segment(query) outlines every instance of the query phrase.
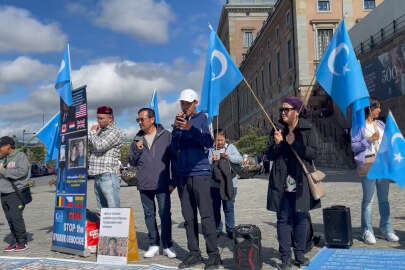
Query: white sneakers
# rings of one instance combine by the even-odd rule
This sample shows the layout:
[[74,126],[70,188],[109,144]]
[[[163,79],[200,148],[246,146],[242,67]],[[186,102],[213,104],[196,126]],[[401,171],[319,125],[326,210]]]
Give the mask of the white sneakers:
[[[144,257],[145,258],[151,258],[158,254],[159,252],[159,246],[150,246],[148,250],[145,252]],[[163,249],[163,255],[164,255],[171,259],[176,257],[176,253],[171,250],[170,248],[165,248],[167,249]]]
[[[362,237],[365,243],[368,244],[372,244],[370,245],[376,244],[376,239],[374,235],[371,231],[367,230],[366,230]],[[397,242],[399,241],[399,237],[393,232],[389,232],[391,233],[383,234],[383,238],[388,241],[391,242]]]
[[363,235],[363,239],[366,244],[370,244],[371,245],[376,244],[376,239],[374,235],[371,231],[367,230],[366,230]]
[[399,240],[399,238],[395,233],[391,232],[390,233],[384,234],[384,238],[388,241],[393,242],[398,242]]
[[155,256],[155,255],[159,253],[159,246],[150,246],[146,253],[144,254],[144,258],[151,258]]
[[163,255],[164,255],[171,259],[171,258],[175,258],[176,257],[176,253],[171,250],[170,248],[165,248],[167,249],[163,249]]

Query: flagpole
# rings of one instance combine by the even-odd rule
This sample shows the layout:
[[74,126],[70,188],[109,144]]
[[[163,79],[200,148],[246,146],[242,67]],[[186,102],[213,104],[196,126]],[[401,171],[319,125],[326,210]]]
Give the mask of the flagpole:
[[248,87],[248,88],[252,94],[259,106],[267,118],[274,129],[274,130],[278,130],[277,129],[274,123],[271,119],[267,112],[266,111],[258,98],[252,89],[250,85],[245,78],[243,79],[245,83]]

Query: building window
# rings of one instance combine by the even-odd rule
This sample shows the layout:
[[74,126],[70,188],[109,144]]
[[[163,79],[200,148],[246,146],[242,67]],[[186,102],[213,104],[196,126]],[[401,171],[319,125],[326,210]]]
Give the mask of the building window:
[[318,12],[329,12],[330,10],[330,1],[328,0],[318,0]]
[[258,97],[259,93],[258,78],[256,75],[255,82],[255,93]]
[[278,42],[279,38],[279,27],[277,27],[276,30],[276,39]]
[[292,51],[292,43],[290,39],[287,44],[287,48],[288,62],[288,67],[290,70],[293,66]]
[[287,11],[286,16],[286,24],[289,25],[291,24],[291,18],[290,11]]
[[279,80],[281,77],[281,59],[280,52],[277,52],[277,74]]
[[264,71],[262,68],[261,75],[262,89],[262,95],[264,96],[265,91],[264,76]]
[[269,62],[268,67],[268,72],[269,84],[271,87],[272,83],[272,66],[271,62]]
[[320,60],[323,54],[326,50],[328,47],[333,35],[333,30],[331,29],[318,29],[317,32],[317,47],[318,45],[317,52],[317,59]]
[[364,9],[367,10],[371,10],[375,8],[376,7],[375,0],[364,0]]
[[252,45],[253,41],[253,32],[251,31],[248,31],[244,32],[244,47],[248,48]]

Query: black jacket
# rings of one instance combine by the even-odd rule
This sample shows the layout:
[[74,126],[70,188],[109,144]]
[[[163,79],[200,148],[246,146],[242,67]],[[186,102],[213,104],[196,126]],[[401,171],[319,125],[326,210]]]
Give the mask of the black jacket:
[[216,161],[213,162],[212,166],[213,172],[213,176],[214,180],[220,183],[220,195],[222,200],[232,200],[232,199],[234,195],[233,178],[231,165],[230,161],[222,158],[220,160]]
[[311,161],[315,159],[317,150],[315,139],[315,135],[309,122],[301,117],[294,131],[295,137],[295,142],[290,146],[286,141],[286,136],[289,131],[287,126],[283,125],[278,128],[282,130],[284,139],[279,145],[275,144],[274,139],[274,130],[270,136],[270,144],[267,156],[274,162],[269,177],[269,184],[267,200],[267,209],[276,212],[280,209],[280,204],[285,192],[286,184],[286,179],[288,174],[287,169],[288,163],[292,169],[292,173],[296,183],[296,212],[306,212],[312,209],[320,207],[320,200],[314,200],[309,187],[307,179],[301,165],[291,150],[292,147],[306,164],[308,170],[312,171]]
[[[139,190],[158,190],[167,191],[169,184],[174,186],[175,185],[170,176],[170,171],[172,159],[173,156],[171,150],[171,133],[165,129],[161,125],[157,125],[157,132],[151,147],[149,150],[146,140],[143,138],[144,142],[143,150],[139,150],[136,146],[136,141],[134,140],[131,145],[129,161],[132,166],[136,167],[137,186]],[[135,138],[144,137],[145,134],[142,130],[138,132]]]

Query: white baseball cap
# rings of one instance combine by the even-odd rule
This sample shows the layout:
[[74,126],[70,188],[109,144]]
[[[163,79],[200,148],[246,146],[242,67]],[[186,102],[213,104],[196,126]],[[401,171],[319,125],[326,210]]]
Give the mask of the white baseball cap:
[[181,91],[179,101],[186,101],[188,102],[199,101],[199,97],[197,93],[192,89],[185,89]]

